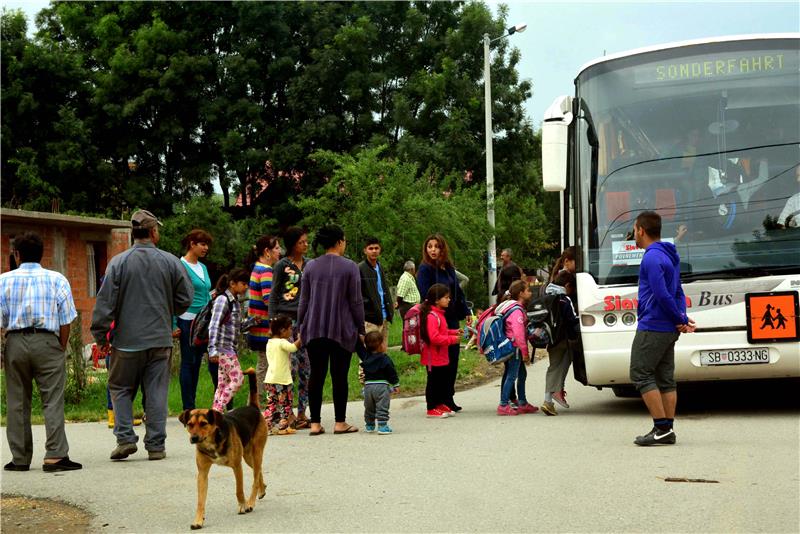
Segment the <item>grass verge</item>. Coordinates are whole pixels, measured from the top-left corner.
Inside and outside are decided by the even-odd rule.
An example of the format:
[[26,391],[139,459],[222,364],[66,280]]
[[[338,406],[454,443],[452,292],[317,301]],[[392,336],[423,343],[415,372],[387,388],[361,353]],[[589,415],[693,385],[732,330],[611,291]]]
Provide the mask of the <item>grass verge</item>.
[[[107,417],[106,396],[107,374],[104,368],[88,371],[88,383],[80,402],[65,405],[65,419],[70,422],[100,421]],[[390,350],[389,354],[394,362],[401,382],[399,396],[404,397],[420,395],[424,394],[427,375],[424,367],[419,364],[419,356],[410,356],[399,350]],[[457,389],[463,389],[477,385],[495,377],[503,371],[488,365],[483,357],[474,350],[466,351],[462,349],[457,380]],[[173,372],[169,392],[168,402],[170,416],[176,416],[182,409],[182,405],[179,380],[177,375],[179,352],[175,351],[172,368]],[[213,386],[205,362],[201,368],[196,405],[200,407],[211,406],[213,399]],[[353,356],[349,376],[349,400],[358,400],[362,398],[360,385],[358,381],[358,358]],[[33,387],[33,393],[31,421],[35,424],[43,424],[41,397],[37,387]],[[244,349],[239,355],[242,368],[255,367],[257,362],[257,353]],[[5,376],[3,372],[2,379],[3,396],[0,405],[0,421],[5,426],[6,420]],[[248,388],[245,383],[236,396],[234,402],[235,406],[241,406],[247,403]],[[390,345],[399,344],[401,327],[394,324],[389,337]],[[332,400],[330,377],[327,378],[323,394],[324,403]],[[142,414],[141,395],[138,394],[134,403],[134,413]]]

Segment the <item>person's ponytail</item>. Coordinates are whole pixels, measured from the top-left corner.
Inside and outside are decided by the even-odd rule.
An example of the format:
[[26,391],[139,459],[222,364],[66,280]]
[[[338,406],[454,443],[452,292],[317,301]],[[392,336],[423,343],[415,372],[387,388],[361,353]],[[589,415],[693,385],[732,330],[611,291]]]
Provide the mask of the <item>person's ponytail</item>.
[[427,327],[427,317],[432,312],[432,308],[438,300],[451,293],[446,285],[437,283],[431,286],[428,291],[424,300],[420,306],[420,333],[423,341],[430,343],[430,336]]
[[220,276],[215,287],[216,294],[219,295],[223,293],[228,289],[229,285],[229,276],[227,273]]
[[553,267],[549,277],[550,281],[553,281],[558,273],[563,269],[566,261],[570,260],[574,261],[576,258],[576,250],[574,246],[569,247],[565,248]]

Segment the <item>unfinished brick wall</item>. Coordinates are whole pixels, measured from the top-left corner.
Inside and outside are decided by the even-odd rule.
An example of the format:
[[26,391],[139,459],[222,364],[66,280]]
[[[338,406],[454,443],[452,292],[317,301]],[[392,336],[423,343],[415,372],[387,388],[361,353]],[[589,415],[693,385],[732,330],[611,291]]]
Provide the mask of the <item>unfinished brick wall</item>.
[[58,222],[26,221],[11,220],[7,224],[4,220],[0,236],[0,271],[6,272],[10,269],[11,237],[26,231],[34,231],[43,237],[44,249],[41,265],[45,268],[61,272],[69,281],[76,308],[82,315],[82,336],[85,343],[93,342],[90,333],[91,319],[96,299],[94,294],[90,294],[90,271],[88,246],[106,244],[105,256],[94,269],[102,275],[109,259],[130,247],[130,228],[109,228],[105,226],[97,226],[90,223],[65,225]]

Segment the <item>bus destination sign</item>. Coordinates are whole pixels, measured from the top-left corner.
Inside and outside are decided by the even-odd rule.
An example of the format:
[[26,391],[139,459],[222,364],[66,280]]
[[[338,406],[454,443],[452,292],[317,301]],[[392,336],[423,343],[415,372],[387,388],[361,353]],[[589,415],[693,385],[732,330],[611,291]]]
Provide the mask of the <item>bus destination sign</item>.
[[729,54],[718,54],[711,56],[696,56],[670,62],[652,63],[641,66],[635,70],[635,84],[649,84],[669,82],[696,81],[711,81],[722,78],[740,77],[750,75],[790,74],[795,73],[800,62],[796,53],[789,53],[782,51],[764,52]]

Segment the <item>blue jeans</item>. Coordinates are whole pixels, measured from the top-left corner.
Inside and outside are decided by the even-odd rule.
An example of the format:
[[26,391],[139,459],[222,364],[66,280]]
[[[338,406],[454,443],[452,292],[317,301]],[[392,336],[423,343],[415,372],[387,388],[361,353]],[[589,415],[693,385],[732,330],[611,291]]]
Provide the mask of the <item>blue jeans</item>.
[[178,318],[177,325],[180,330],[180,339],[181,361],[179,379],[180,379],[181,393],[183,410],[196,408],[196,395],[199,378],[199,373],[202,362],[203,355],[207,348],[206,346],[196,346],[191,343],[190,332],[192,321]]
[[527,372],[526,367],[518,351],[515,356],[505,362],[506,370],[501,388],[501,394],[500,405],[504,406],[508,405],[510,396],[516,382],[518,400],[520,405],[527,404],[525,389],[525,384],[527,376]]

